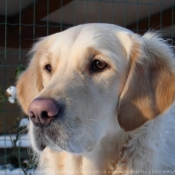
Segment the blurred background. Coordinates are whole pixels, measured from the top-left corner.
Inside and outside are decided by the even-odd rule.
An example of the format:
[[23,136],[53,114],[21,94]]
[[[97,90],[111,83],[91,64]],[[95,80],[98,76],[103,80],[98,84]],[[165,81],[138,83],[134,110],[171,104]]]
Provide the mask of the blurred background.
[[86,23],[111,23],[125,27],[137,33],[142,34],[148,30],[152,29],[156,30],[160,30],[165,34],[165,38],[170,39],[169,43],[174,45],[175,29],[175,0],[0,0],[0,175],[10,174],[19,174],[24,175],[35,174],[34,170],[36,166],[35,162],[32,158],[32,152],[30,149],[30,143],[27,136],[27,129],[28,119],[15,101],[15,83],[16,79],[25,68],[29,59],[27,54],[34,42],[36,42],[38,38],[62,31],[73,26]]

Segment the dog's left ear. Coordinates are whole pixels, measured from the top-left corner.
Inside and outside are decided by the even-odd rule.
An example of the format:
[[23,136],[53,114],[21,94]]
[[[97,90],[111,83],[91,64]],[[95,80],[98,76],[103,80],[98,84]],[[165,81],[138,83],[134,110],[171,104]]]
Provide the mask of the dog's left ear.
[[16,86],[17,88],[17,98],[18,102],[21,106],[23,110],[27,115],[28,113],[28,108],[31,102],[39,93],[42,89],[43,88],[41,75],[38,61],[39,59],[39,57],[35,56],[31,59],[29,66],[28,64],[28,68],[22,73],[18,79]]
[[28,108],[33,99],[37,97],[37,96],[43,88],[43,83],[41,70],[42,68],[40,64],[40,60],[45,52],[46,51],[48,51],[53,42],[57,39],[58,33],[39,39],[37,43],[35,44],[34,45],[30,52],[31,56],[31,59],[27,68],[18,78],[16,85],[17,89],[17,100],[20,105],[25,113],[28,114]]
[[118,120],[121,127],[126,131],[131,131],[141,126],[149,120],[153,119],[161,114],[174,102],[175,96],[175,60],[173,52],[169,45],[161,38],[155,34],[151,33],[147,33],[142,37],[135,37],[131,38],[132,43],[132,47],[130,55],[130,62],[127,79],[120,97],[120,102],[118,110]]

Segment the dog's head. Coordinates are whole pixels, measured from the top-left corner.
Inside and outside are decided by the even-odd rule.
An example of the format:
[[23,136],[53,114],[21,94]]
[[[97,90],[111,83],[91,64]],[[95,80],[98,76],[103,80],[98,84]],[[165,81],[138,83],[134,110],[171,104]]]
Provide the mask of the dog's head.
[[120,129],[119,125],[126,131],[131,131],[145,124],[147,121],[156,117],[165,111],[173,103],[175,92],[175,83],[173,53],[167,44],[157,36],[151,33],[148,33],[142,37],[131,32],[131,31],[115,25],[105,24],[87,24],[71,28],[63,32],[46,37],[42,39],[33,47],[32,52],[33,56],[27,69],[20,77],[17,83],[17,92],[18,100],[25,112],[28,113],[31,120],[29,128],[33,147],[36,150],[42,150],[46,145],[56,150],[61,149],[74,153],[80,153],[87,152],[93,149],[98,142],[110,132],[116,130]]

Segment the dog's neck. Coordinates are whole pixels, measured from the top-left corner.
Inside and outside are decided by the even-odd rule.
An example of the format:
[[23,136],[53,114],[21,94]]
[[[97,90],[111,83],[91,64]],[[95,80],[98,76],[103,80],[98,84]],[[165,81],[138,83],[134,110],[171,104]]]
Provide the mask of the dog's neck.
[[[111,175],[114,170],[117,163],[120,157],[120,152],[121,152],[123,148],[122,147],[126,142],[126,133],[120,129],[117,130],[112,132],[110,132],[105,136],[101,139],[101,140],[94,148],[91,152],[88,152],[82,155],[75,155],[70,153],[66,153],[66,157],[64,165],[65,172],[67,170],[72,170],[76,172],[80,172],[81,175],[85,175],[96,174],[100,175],[103,174],[103,175],[107,174]],[[77,173],[73,174],[74,175]]]
[[[111,175],[115,168],[115,166],[119,160],[121,155],[121,151],[123,150],[123,146],[126,142],[128,137],[127,138],[127,134],[119,127],[115,127],[118,128],[117,130],[112,129],[112,132],[107,132],[105,136],[101,139],[99,143],[97,143],[93,150],[82,155],[77,155],[67,152],[63,151],[59,152],[58,153],[47,148],[43,151],[40,162],[42,164],[42,168],[44,163],[45,164],[46,170],[48,166],[48,170],[45,171],[51,172],[49,171],[52,170],[56,172],[60,172],[60,171],[64,172],[64,175],[71,173],[73,175],[87,175],[96,174],[101,175],[101,174],[105,175],[106,174]],[[42,158],[45,157],[45,159]]]
[[[76,172],[76,171],[83,175],[98,174],[109,174],[109,172],[113,171],[115,167],[115,164],[118,158],[119,157],[113,155],[118,155],[117,153],[117,149],[114,147],[112,147],[113,143],[106,140],[106,144],[108,144],[107,147],[106,145],[104,150],[103,143],[96,145],[96,146],[92,151],[82,155],[76,155],[68,153],[67,153],[65,162],[64,169],[67,170],[72,170]],[[117,144],[114,145],[117,147]],[[67,162],[71,162],[70,164]]]

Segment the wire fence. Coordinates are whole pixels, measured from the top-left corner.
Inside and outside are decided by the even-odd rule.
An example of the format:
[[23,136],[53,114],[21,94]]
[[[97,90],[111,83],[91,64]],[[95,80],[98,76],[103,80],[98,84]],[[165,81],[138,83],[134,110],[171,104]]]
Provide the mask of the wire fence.
[[15,85],[16,78],[27,65],[28,59],[27,53],[34,43],[38,38],[62,31],[78,24],[97,22],[107,23],[111,23],[122,26],[141,34],[150,29],[156,29],[161,31],[166,34],[165,37],[174,40],[175,34],[175,0],[14,0],[1,0],[0,3],[0,174],[34,174],[34,169],[36,168],[36,164],[32,158],[32,154],[30,148],[30,142],[27,136],[27,117],[21,110],[17,103],[10,99],[10,92],[6,92],[8,88]]

